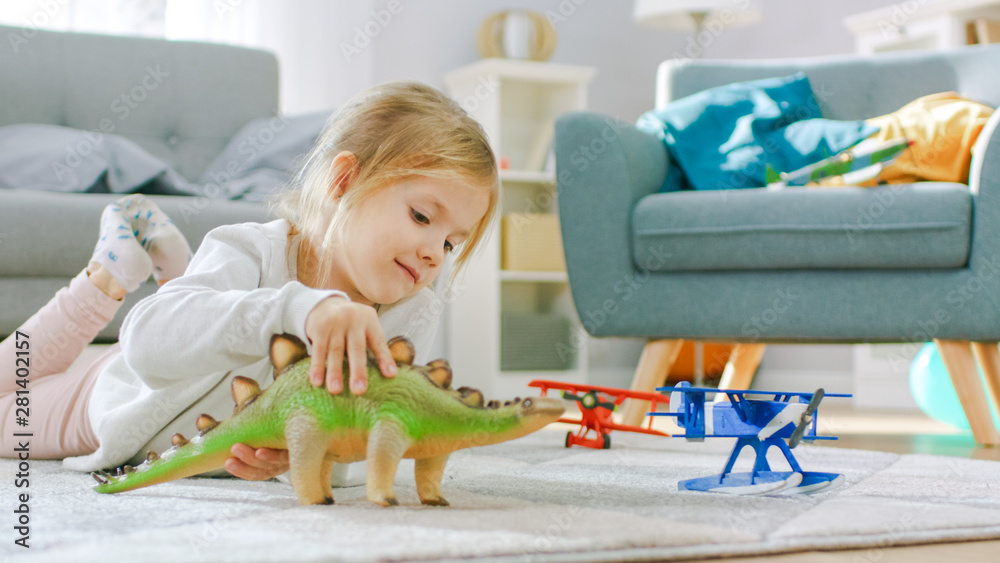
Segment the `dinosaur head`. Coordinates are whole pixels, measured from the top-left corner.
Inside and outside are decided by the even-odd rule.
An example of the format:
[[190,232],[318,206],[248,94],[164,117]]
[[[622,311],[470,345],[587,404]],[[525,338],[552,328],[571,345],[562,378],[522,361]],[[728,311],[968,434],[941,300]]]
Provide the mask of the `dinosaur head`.
[[[532,433],[559,419],[564,414],[565,408],[561,399],[542,397],[530,397],[524,399],[516,398],[501,405],[492,407],[496,421],[506,428],[499,428],[487,438],[486,443],[497,443],[516,438]],[[488,403],[487,410],[492,410]],[[495,400],[489,403],[497,403]]]

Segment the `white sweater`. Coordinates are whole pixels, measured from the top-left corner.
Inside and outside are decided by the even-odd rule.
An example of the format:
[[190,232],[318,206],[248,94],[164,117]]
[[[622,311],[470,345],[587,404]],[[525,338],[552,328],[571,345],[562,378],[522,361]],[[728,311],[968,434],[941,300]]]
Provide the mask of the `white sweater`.
[[[119,338],[121,352],[107,363],[97,380],[89,405],[89,419],[101,445],[94,454],[64,459],[64,467],[85,472],[141,461],[149,449],[160,453],[170,447],[170,437],[178,431],[188,437],[196,434],[195,421],[202,412],[221,420],[231,416],[234,404],[229,386],[237,374],[256,380],[263,389],[274,381],[267,352],[272,334],[291,333],[308,344],[304,323],[309,312],[323,299],[343,292],[310,288],[297,281],[297,237],[289,244],[289,223],[283,219],[264,224],[248,223],[218,227],[207,234],[183,277],[171,281],[133,307],[124,320]],[[427,287],[414,297],[380,309],[379,318],[387,338],[403,334],[412,340],[421,360],[420,352],[429,350],[438,322],[441,300]]]

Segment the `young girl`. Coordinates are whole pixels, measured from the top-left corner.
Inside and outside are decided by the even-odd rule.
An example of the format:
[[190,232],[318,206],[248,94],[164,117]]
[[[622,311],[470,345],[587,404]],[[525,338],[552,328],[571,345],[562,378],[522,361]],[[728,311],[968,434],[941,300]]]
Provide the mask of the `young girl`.
[[[482,129],[456,103],[430,87],[402,81],[378,86],[356,96],[332,116],[292,186],[271,202],[281,218],[265,224],[249,223],[219,227],[207,234],[193,259],[181,233],[149,199],[133,195],[108,206],[102,217],[100,238],[89,266],[0,346],[0,413],[3,417],[2,456],[16,457],[17,440],[10,429],[32,432],[30,451],[33,458],[65,458],[65,467],[88,471],[141,462],[148,450],[164,451],[177,431],[190,437],[198,414],[206,413],[221,421],[232,414],[230,383],[237,374],[257,380],[263,389],[273,381],[268,355],[270,337],[277,333],[292,333],[311,346],[311,383],[341,393],[343,359],[348,360],[349,392],[363,394],[367,384],[366,353],[371,348],[386,378],[396,374],[385,335],[407,334],[420,352],[429,349],[438,312],[431,287],[451,251],[460,269],[485,234],[497,208],[499,185],[495,158]],[[119,342],[91,363],[66,370],[121,305],[121,298],[152,274],[163,287],[131,308],[121,328]],[[239,445],[225,465],[230,473],[248,479],[267,479],[288,470],[287,452]],[[30,427],[15,427],[17,342],[27,338],[30,344]]]

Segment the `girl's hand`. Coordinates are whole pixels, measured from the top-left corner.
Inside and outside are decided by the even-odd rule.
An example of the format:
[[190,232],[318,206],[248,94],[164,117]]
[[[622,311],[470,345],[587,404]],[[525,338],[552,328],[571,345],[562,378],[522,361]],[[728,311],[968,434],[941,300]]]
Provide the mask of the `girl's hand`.
[[306,321],[306,334],[313,346],[313,351],[309,382],[316,386],[322,385],[325,380],[328,391],[333,395],[342,392],[343,362],[346,354],[349,368],[349,388],[355,394],[363,394],[367,387],[367,349],[371,348],[385,378],[396,375],[396,364],[390,352],[375,309],[369,306],[352,302],[340,296],[333,296],[320,301],[308,315]]
[[240,443],[232,446],[231,451],[232,456],[225,461],[224,467],[231,474],[242,479],[260,481],[275,477],[289,470],[289,462],[288,451],[283,449],[260,448],[256,450],[245,444]]

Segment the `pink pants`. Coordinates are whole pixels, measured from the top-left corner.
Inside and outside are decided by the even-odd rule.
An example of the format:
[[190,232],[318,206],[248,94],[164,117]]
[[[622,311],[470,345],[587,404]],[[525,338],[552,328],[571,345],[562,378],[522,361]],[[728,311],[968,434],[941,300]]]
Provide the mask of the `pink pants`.
[[[91,282],[85,271],[72,280],[68,288],[61,289],[49,302],[18,329],[21,335],[11,334],[0,345],[0,457],[17,457],[16,449],[21,442],[30,441],[30,457],[38,459],[56,459],[93,453],[99,444],[89,422],[88,411],[89,400],[97,377],[107,363],[121,351],[117,343],[94,360],[70,367],[101,329],[108,324],[123,303],[106,295]],[[22,388],[18,383],[18,367],[24,368],[24,356],[16,353],[29,350],[27,393],[17,394]],[[31,437],[16,437],[14,433],[32,433]],[[27,419],[29,425],[21,426],[21,419]],[[24,413],[26,397],[28,413]]]

